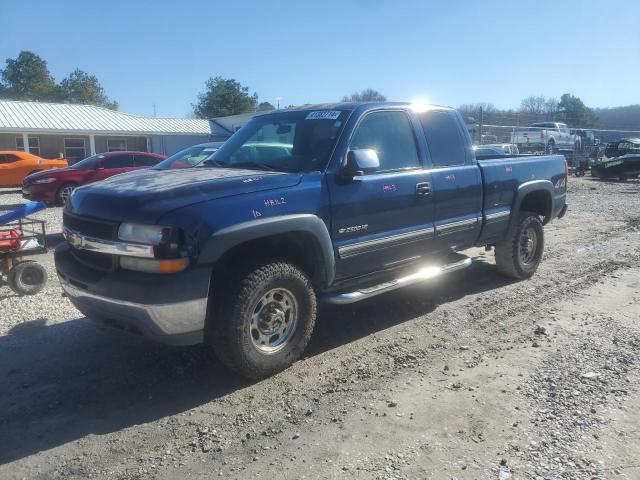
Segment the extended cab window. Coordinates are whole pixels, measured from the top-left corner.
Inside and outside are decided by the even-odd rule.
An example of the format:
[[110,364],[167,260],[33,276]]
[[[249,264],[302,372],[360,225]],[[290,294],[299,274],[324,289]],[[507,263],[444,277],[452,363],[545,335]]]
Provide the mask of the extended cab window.
[[420,162],[416,147],[414,133],[407,115],[401,111],[383,111],[367,114],[358,126],[350,142],[349,150],[366,149],[372,149],[376,151],[380,162],[380,170],[385,171],[420,167]]
[[466,156],[462,139],[460,134],[457,120],[454,112],[441,110],[431,110],[418,115],[424,131],[432,162],[435,167],[461,165],[465,164]]

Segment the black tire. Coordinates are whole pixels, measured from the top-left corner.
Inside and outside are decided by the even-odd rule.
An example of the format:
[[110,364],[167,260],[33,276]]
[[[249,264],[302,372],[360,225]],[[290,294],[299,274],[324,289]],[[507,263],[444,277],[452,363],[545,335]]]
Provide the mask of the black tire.
[[56,195],[57,203],[58,205],[62,206],[66,205],[66,202],[75,188],[79,186],[72,183],[68,183],[62,185],[59,189]]
[[26,260],[15,264],[9,272],[7,276],[7,282],[12,290],[19,295],[34,295],[41,291],[46,283],[47,279],[47,274],[45,269],[38,263],[34,261]]
[[[315,324],[317,305],[315,292],[311,281],[303,271],[294,265],[283,262],[273,262],[252,269],[246,274],[231,282],[229,287],[214,290],[213,318],[209,319],[207,327],[207,341],[216,355],[228,368],[249,379],[258,379],[267,377],[285,369],[301,357],[311,336]],[[282,334],[273,334],[272,329],[283,328]],[[287,312],[287,305],[295,307]],[[284,342],[276,346],[279,341]]]
[[[495,256],[497,268],[502,275],[520,280],[530,278],[536,271],[542,258],[544,247],[544,229],[539,216],[531,212],[520,212],[519,217],[503,241],[497,244],[495,248]],[[535,245],[531,247],[529,243],[531,231],[535,237]],[[525,239],[526,234],[529,238]]]

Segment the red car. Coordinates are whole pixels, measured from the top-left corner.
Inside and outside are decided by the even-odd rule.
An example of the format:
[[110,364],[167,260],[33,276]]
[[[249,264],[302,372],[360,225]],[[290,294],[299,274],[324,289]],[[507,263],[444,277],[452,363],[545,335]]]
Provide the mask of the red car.
[[167,157],[161,155],[147,152],[119,151],[93,155],[69,167],[35,173],[26,177],[22,184],[23,197],[32,200],[40,200],[51,204],[64,205],[76,187],[99,181],[118,174],[154,166]]

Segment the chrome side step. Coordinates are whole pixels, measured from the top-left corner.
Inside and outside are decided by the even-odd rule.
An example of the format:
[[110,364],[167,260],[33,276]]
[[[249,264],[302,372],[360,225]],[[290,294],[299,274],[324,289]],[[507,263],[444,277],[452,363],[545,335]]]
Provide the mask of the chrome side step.
[[354,303],[366,299],[388,292],[407,286],[422,282],[439,276],[444,274],[463,269],[470,266],[472,262],[471,258],[465,258],[457,262],[441,266],[428,266],[423,268],[412,274],[402,277],[377,285],[346,293],[333,293],[324,298],[327,303],[341,305]]

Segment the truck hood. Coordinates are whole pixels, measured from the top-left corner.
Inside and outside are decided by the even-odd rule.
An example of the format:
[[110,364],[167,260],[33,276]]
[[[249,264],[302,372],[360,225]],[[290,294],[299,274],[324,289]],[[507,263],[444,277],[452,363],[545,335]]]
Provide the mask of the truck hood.
[[67,207],[71,213],[114,221],[128,221],[146,223],[155,223],[160,216],[173,210],[198,203],[225,197],[294,186],[301,182],[301,174],[236,169],[214,168],[193,168],[189,169],[163,170],[146,169],[114,176],[102,181],[76,189]]

